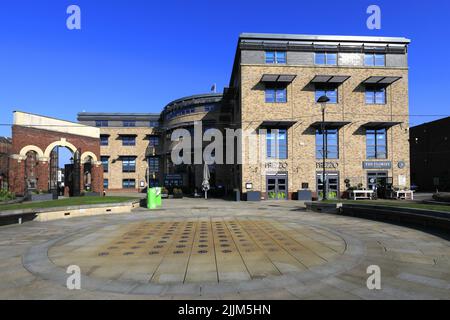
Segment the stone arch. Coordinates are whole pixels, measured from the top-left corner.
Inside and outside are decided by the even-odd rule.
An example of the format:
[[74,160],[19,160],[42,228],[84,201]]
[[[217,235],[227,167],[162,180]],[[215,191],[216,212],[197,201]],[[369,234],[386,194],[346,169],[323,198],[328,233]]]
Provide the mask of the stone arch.
[[37,153],[38,158],[44,158],[44,153],[41,148],[38,147],[34,145],[28,145],[24,147],[23,147],[20,152],[19,155],[24,158],[26,158],[28,152],[33,151]]
[[46,149],[44,153],[44,156],[48,158],[50,158],[51,153],[54,148],[58,146],[65,147],[66,147],[71,151],[74,153],[78,150],[77,149],[74,145],[69,142],[64,138],[63,137],[60,141],[56,141],[50,144]]
[[93,162],[95,163],[98,162],[98,158],[97,157],[93,152],[87,151],[88,152],[84,152],[81,156],[81,162],[83,163],[87,162],[85,161],[87,157],[91,157]]

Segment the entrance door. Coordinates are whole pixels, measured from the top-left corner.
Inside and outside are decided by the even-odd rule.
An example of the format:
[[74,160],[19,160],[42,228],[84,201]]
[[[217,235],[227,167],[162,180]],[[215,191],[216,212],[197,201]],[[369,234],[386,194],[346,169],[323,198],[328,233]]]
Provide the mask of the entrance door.
[[[326,182],[327,198],[331,200],[340,198],[339,197],[339,174],[337,173],[326,173],[325,178]],[[319,199],[323,199],[323,174],[321,173],[317,173],[317,178],[316,182],[317,188],[317,192]]]
[[386,172],[368,172],[368,189],[376,191],[376,196],[379,198],[386,198],[387,194],[387,189],[388,173]]
[[266,184],[267,186],[267,196],[268,200],[287,200],[288,196],[288,184],[287,175],[273,175],[271,176],[267,176]]

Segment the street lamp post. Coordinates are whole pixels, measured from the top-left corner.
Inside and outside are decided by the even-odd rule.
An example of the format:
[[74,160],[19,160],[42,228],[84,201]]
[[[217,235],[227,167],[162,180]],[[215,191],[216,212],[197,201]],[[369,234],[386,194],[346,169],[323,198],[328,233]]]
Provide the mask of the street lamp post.
[[322,119],[321,128],[323,140],[322,147],[322,161],[323,169],[322,174],[323,194],[322,201],[323,201],[327,200],[326,173],[326,147],[325,126],[325,116],[326,104],[331,100],[325,95],[320,97],[317,101],[321,106],[322,115]]

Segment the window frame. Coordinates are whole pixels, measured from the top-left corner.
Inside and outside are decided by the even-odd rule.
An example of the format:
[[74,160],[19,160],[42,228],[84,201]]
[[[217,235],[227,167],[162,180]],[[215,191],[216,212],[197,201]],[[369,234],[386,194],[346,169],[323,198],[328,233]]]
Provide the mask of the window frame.
[[136,146],[136,136],[130,135],[123,135],[121,136],[122,146]]
[[[369,159],[388,159],[388,138],[387,140],[388,129],[386,128],[381,128],[379,129],[366,129],[366,158]],[[382,131],[384,134],[384,145],[379,145],[379,141],[378,136]],[[373,135],[374,144],[369,144],[369,135]],[[371,156],[369,152],[369,148],[373,148],[374,150],[373,156]],[[384,148],[384,152],[380,151],[379,152],[379,148]]]
[[[269,103],[284,104],[288,102],[287,86],[273,86],[267,85],[265,88],[264,92],[265,96],[265,103]],[[269,92],[272,91],[273,93],[273,101],[269,101],[268,98],[268,92]],[[284,96],[284,100],[279,100],[279,96]],[[283,94],[282,95],[278,92],[283,92]]]
[[[366,88],[365,93],[365,104],[368,105],[386,105],[387,103],[387,89],[385,88]],[[383,103],[381,103],[377,102],[377,93],[383,92],[384,96],[384,98]],[[368,102],[367,96],[369,93],[373,94],[371,101],[372,102]]]
[[[321,51],[319,52],[314,52],[314,65],[323,66],[338,66],[338,52]],[[323,55],[324,57],[324,63],[318,63],[318,61],[317,59],[318,55]],[[329,64],[329,55],[335,55],[335,63],[331,64],[330,62]]]
[[[152,157],[148,157],[147,161],[149,170],[151,173],[159,173],[160,171],[160,161],[159,157],[157,157],[151,156]],[[154,162],[155,160],[155,163],[153,163],[152,164],[152,159]],[[156,162],[156,165],[155,167],[155,164]],[[155,169],[156,168],[156,170],[152,170]]]
[[[364,53],[364,66],[369,67],[386,67],[386,54],[384,53]],[[377,64],[377,56],[382,56],[383,58],[383,64],[381,65]],[[367,63],[369,55],[371,60],[370,64]]]
[[[265,64],[287,64],[287,51],[268,50],[266,50],[265,53]],[[268,60],[268,54],[271,53],[273,54],[273,60]],[[280,59],[279,60],[278,54],[282,54],[284,58]],[[283,62],[280,62],[281,61]]]
[[[122,179],[122,189],[136,189],[136,179],[130,178],[126,178]],[[127,186],[125,186],[125,182],[127,181]],[[132,184],[129,182],[133,182]]]
[[[288,129],[286,128],[270,128],[266,129],[266,158],[268,159],[283,160],[287,160],[289,156],[288,147]],[[284,132],[285,137],[286,138],[282,140],[285,141],[284,152],[283,156],[279,155],[282,153],[280,147],[280,130]],[[271,152],[272,150],[271,146],[269,149],[269,141],[273,141],[275,145],[274,147],[275,153],[273,156]],[[269,136],[273,136],[273,138],[269,139]]]
[[[109,171],[109,157],[107,156],[101,156],[100,159],[102,163],[103,169],[103,173],[108,173]],[[103,160],[106,160],[106,168],[105,165],[105,161]]]
[[[330,101],[327,102],[327,104],[339,104],[339,88],[337,87],[317,86],[315,89],[315,93],[314,98],[315,96],[315,102],[316,104],[319,97],[324,95],[330,98]],[[335,92],[336,100],[335,102],[331,100],[331,99],[329,95],[327,94],[330,92]],[[323,92],[323,94],[320,94],[319,96],[318,92]]]
[[95,127],[109,127],[109,121],[107,120],[95,120]]
[[[122,164],[122,173],[135,173],[136,171],[136,157],[132,156],[128,156],[130,157],[123,157],[121,158]],[[133,164],[130,163],[135,163]]]
[[[339,129],[337,128],[325,128],[325,152],[326,156],[325,159],[338,160],[340,156],[339,147],[340,146],[339,141]],[[323,159],[323,156],[319,156],[319,153],[322,153],[323,145],[322,147],[323,142],[323,138],[322,129],[316,129],[316,135],[315,133],[316,139],[316,160],[319,159]],[[331,135],[330,131],[334,131],[336,136],[336,144],[330,144],[329,141],[329,136],[332,136]],[[336,152],[332,152],[336,154],[335,158],[329,156],[330,152],[329,150],[329,146],[335,147],[336,148]]]
[[103,181],[103,189],[108,190],[109,188],[109,180],[108,178],[104,178]]
[[122,126],[125,127],[136,127],[136,120],[123,120],[122,122]]
[[[100,146],[109,146],[109,136],[107,135],[100,135]],[[102,139],[106,138],[106,144],[105,141]]]

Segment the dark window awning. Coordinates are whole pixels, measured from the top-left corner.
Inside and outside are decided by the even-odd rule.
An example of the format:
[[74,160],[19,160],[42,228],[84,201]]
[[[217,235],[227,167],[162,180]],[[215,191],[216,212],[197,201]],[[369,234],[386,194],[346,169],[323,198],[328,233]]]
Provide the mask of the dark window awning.
[[119,159],[126,158],[138,158],[138,156],[134,155],[119,155],[118,157]]
[[139,135],[135,134],[118,134],[119,137],[125,137],[123,136],[128,137],[136,137]]
[[[351,123],[352,122],[342,121],[327,121],[324,124],[326,129],[327,128],[341,128]],[[321,129],[322,127],[322,122],[320,121],[318,121],[314,123],[310,126],[316,129]]]
[[107,137],[112,136],[109,134],[102,134],[104,133],[100,134],[101,138],[102,136]]
[[260,125],[259,127],[262,128],[287,128],[292,127],[295,123],[296,125],[297,121],[279,120],[272,120],[270,121],[263,121]]
[[264,74],[261,79],[260,81],[263,83],[268,83],[287,84],[292,83],[296,77],[296,75],[278,74]]
[[404,123],[402,122],[369,122],[363,125],[363,127],[367,129],[380,129],[385,128],[387,129],[392,127]]
[[345,76],[337,75],[331,76],[333,75],[316,75],[311,81],[312,85],[313,84],[334,85],[337,86],[342,84],[351,77],[349,76]]
[[386,87],[401,79],[403,77],[397,77],[389,76],[391,77],[379,76],[371,76],[361,83],[366,86],[373,86]]

